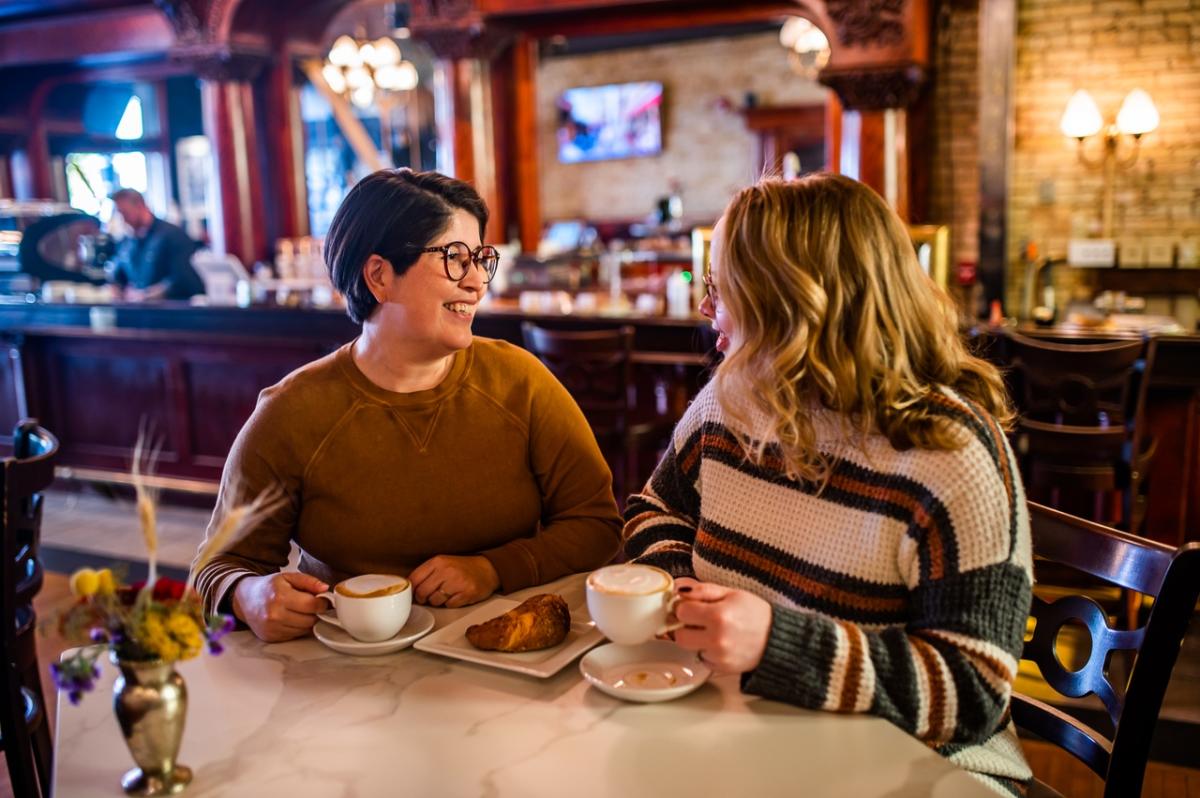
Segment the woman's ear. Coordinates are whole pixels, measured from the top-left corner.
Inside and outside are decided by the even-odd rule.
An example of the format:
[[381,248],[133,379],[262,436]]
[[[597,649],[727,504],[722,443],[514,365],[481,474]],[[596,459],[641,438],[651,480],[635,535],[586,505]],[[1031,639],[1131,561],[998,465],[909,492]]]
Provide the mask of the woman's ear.
[[367,260],[363,267],[363,279],[369,291],[378,303],[383,304],[387,299],[389,283],[394,274],[391,265],[387,260],[376,254],[372,254]]

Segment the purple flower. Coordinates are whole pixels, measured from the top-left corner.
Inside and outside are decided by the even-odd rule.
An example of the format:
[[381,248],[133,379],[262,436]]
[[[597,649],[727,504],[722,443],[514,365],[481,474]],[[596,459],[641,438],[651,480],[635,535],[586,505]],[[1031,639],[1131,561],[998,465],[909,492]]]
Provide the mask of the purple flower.
[[92,629],[91,630],[89,636],[92,642],[97,644],[101,644],[109,642],[109,634],[103,629],[97,627]]
[[82,698],[83,693],[92,690],[95,685],[95,681],[100,675],[100,669],[94,659],[90,659],[82,654],[77,655],[60,663],[51,663],[50,670],[53,681],[58,689],[67,692],[67,696],[72,704],[78,704]]
[[214,655],[219,655],[224,651],[224,647],[218,642],[236,628],[236,621],[232,616],[224,615],[213,615],[208,617],[208,621],[204,632],[208,645],[209,652]]

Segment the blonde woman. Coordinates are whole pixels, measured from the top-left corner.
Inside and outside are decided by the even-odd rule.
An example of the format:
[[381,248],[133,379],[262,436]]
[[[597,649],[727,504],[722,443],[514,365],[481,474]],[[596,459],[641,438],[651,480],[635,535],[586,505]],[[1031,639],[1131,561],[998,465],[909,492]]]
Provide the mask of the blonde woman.
[[816,175],[797,181],[768,180],[739,192],[714,230],[709,290],[701,311],[711,319],[726,358],[677,426],[670,448],[642,493],[631,498],[626,512],[625,545],[628,556],[675,574],[680,596],[676,641],[721,671],[741,673],[743,691],[814,709],[878,714],[908,731],[1003,794],[1022,794],[1030,776],[1009,717],[1009,702],[1031,597],[1031,544],[1023,491],[1003,430],[1011,415],[1000,377],[993,367],[965,352],[948,299],[922,273],[903,224],[882,199],[867,187],[841,175]]

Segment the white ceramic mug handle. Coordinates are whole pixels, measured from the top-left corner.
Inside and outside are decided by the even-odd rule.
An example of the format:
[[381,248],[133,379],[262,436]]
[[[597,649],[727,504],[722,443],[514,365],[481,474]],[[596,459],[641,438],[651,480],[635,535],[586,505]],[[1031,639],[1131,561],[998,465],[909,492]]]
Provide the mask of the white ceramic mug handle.
[[[684,627],[686,625],[677,621],[677,622],[665,625],[656,632],[656,636],[660,636]],[[665,613],[669,616],[673,613],[680,600],[679,595],[672,595],[667,604]]]
[[323,621],[330,623],[340,628],[345,629],[344,625],[340,621],[332,612],[336,607],[335,595],[330,590],[322,593],[316,594],[316,598],[324,598],[329,602],[330,606],[329,610],[318,613],[318,617]]

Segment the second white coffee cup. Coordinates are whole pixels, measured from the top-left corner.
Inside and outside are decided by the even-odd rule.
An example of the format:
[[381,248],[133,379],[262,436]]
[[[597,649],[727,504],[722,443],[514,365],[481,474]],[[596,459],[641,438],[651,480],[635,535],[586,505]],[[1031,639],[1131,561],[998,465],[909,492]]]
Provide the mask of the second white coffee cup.
[[351,578],[337,584],[333,590],[318,595],[330,601],[336,611],[336,617],[331,613],[321,614],[321,618],[342,628],[354,638],[362,642],[380,642],[394,637],[406,624],[412,608],[412,589],[409,580],[396,575],[368,574]]
[[651,566],[636,564],[608,565],[591,573],[586,582],[587,606],[592,619],[600,630],[613,642],[622,645],[637,645],[683,626],[668,621],[679,599],[673,593],[673,579],[667,572]]

